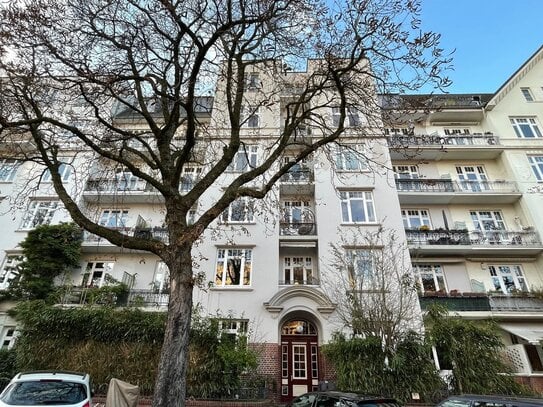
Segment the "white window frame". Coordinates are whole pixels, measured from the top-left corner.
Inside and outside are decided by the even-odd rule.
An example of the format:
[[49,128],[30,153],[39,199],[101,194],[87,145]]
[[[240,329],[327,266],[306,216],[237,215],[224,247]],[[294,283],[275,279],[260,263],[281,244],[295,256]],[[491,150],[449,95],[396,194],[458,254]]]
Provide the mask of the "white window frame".
[[1,344],[0,349],[10,349],[14,346],[16,339],[18,335],[17,327],[15,326],[9,326],[7,325],[2,327],[1,334]]
[[354,172],[363,171],[368,169],[367,160],[364,154],[365,149],[363,145],[341,145],[337,147],[335,157],[335,165],[337,171],[348,172]]
[[543,137],[543,134],[540,128],[537,120],[535,116],[527,116],[525,117],[510,117],[510,121],[512,125],[516,135],[519,138],[526,138],[530,139]]
[[116,263],[112,261],[93,261],[91,262],[87,262],[85,269],[82,276],[81,285],[83,287],[102,287],[104,284],[106,275],[112,276],[112,272]]
[[[58,168],[58,172],[60,176],[61,180],[65,182],[68,181],[72,173],[72,165],[66,162],[62,161],[62,159],[61,158],[61,162]],[[52,182],[52,178],[51,173],[49,169],[46,169],[46,170],[43,174],[41,181],[44,182]]]
[[203,166],[193,165],[188,165],[183,167],[179,188],[181,192],[187,192],[191,190],[196,182],[200,179],[203,170]]
[[222,335],[226,335],[238,339],[246,338],[248,334],[249,320],[245,319],[237,319],[223,318],[218,320],[218,328]]
[[496,291],[500,291],[506,295],[515,291],[519,291],[528,292],[529,290],[528,285],[524,276],[522,268],[520,265],[510,264],[493,264],[488,266],[492,286]]
[[529,87],[524,87],[520,88],[522,94],[527,102],[534,102],[535,100],[531,90]]
[[315,270],[314,266],[315,262],[312,256],[285,256],[283,259],[283,281],[285,285],[299,284],[304,285],[308,285],[315,284]]
[[471,133],[470,128],[460,127],[447,127],[445,128],[444,129],[444,134],[447,136],[453,136],[470,135]]
[[475,192],[485,190],[489,190],[490,186],[488,182],[488,178],[485,171],[484,166],[480,165],[462,166],[455,166],[460,186],[464,190],[473,191]]
[[414,165],[405,164],[401,165],[395,165],[392,167],[396,179],[419,179],[420,177],[418,166]]
[[227,170],[231,172],[245,172],[257,166],[258,160],[258,152],[259,154],[258,146],[254,145],[242,145],[235,155]]
[[18,168],[21,165],[20,161],[13,159],[9,159],[5,158],[0,160],[0,182],[12,182],[15,178]]
[[406,127],[402,127],[404,128],[384,128],[384,134],[388,136],[406,136],[413,135],[413,130]]
[[245,91],[255,91],[259,89],[261,89],[262,85],[260,78],[260,74],[257,72],[249,72],[251,73],[247,73],[245,77],[245,81],[244,85]]
[[29,204],[23,217],[20,229],[23,230],[30,230],[42,225],[49,225],[51,222],[56,211],[59,207],[59,201],[45,200],[32,200]]
[[373,193],[370,191],[340,191],[341,209],[343,223],[355,224],[374,223],[376,222],[376,218]]
[[14,279],[19,275],[18,269],[18,265],[23,261],[23,256],[19,254],[6,254],[0,272],[0,290],[3,290],[9,288],[10,282]]
[[246,106],[242,109],[243,113],[243,118],[244,118],[242,127],[253,129],[260,127],[260,106],[254,107]]
[[[428,226],[429,229],[432,229],[432,225],[428,209],[409,208],[401,210],[402,218],[405,229],[418,229],[423,226]],[[418,224],[414,223],[413,220],[418,220]]]
[[543,155],[528,155],[528,160],[531,166],[533,173],[536,178],[538,182],[543,182]]
[[502,231],[506,230],[506,226],[504,220],[503,215],[501,211],[483,210],[474,210],[470,212],[470,216],[472,220],[475,230],[482,231]]
[[230,204],[226,210],[221,214],[221,222],[226,223],[254,223],[254,201],[248,197],[240,197]]
[[[412,268],[416,277],[419,287],[420,291],[424,293],[426,291],[444,292],[448,292],[447,285],[443,268],[440,264],[424,263],[416,263],[412,264]],[[425,285],[425,280],[433,285],[432,290],[428,289]],[[430,284],[426,284],[427,287]]]
[[[250,287],[253,272],[252,267],[253,263],[252,254],[252,249],[235,247],[229,247],[227,248],[218,248],[215,271],[215,287],[224,288],[235,288]],[[231,278],[232,274],[226,270],[233,266],[233,261],[239,261],[239,281],[236,285]]]
[[162,261],[158,261],[156,265],[153,277],[153,280],[151,284],[153,291],[161,294],[169,290],[170,276],[169,269],[166,264]]
[[126,228],[126,224],[128,219],[128,209],[103,209],[101,213],[99,221],[98,220],[99,225],[114,229],[121,228]]
[[[376,263],[375,254],[372,250],[361,248],[347,248],[345,251],[348,266],[349,280],[352,286],[355,290],[360,289],[369,289],[375,286],[375,284],[380,284],[380,282],[375,280],[377,276],[376,273]],[[382,289],[384,287],[377,287]]]

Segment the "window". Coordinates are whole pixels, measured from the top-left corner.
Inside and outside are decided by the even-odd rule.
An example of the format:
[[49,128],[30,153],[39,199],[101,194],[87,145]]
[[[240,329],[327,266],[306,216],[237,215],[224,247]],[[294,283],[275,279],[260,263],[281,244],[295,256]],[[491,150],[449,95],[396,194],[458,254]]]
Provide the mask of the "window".
[[500,211],[470,211],[470,215],[472,219],[474,226],[476,230],[487,231],[501,230],[505,230],[505,224],[503,220],[503,217]]
[[260,108],[258,107],[248,107],[250,106],[243,108],[244,117],[243,126],[245,127],[252,128],[256,128],[260,127],[260,112],[259,114]]
[[85,269],[81,285],[84,287],[101,287],[106,280],[106,276],[112,277],[110,276],[114,266],[114,262],[88,262]]
[[522,291],[526,292],[529,290],[520,265],[489,265],[489,270],[493,287],[497,291],[507,294],[516,291]]
[[418,171],[418,167],[415,165],[396,165],[398,166],[393,166],[393,170],[395,174],[395,178],[400,179],[416,179],[420,178]]
[[284,284],[317,284],[314,278],[313,261],[312,257],[285,257],[283,263],[283,270]]
[[[360,112],[356,108],[352,107],[346,107],[346,119],[344,123],[345,127],[357,127],[361,125]],[[341,107],[332,107],[332,123],[333,127],[338,127],[340,122],[341,112]]]
[[362,191],[340,191],[342,217],[342,221],[346,223],[363,223],[374,222],[376,221],[373,198],[372,192]]
[[534,174],[536,178],[539,182],[543,182],[543,156],[528,156],[528,159],[531,165]]
[[431,228],[431,223],[429,215],[428,210],[418,209],[406,209],[401,211],[403,223],[405,229],[417,229],[423,226],[428,226],[428,228]]
[[368,288],[374,282],[375,272],[375,266],[373,256],[371,251],[366,249],[346,249],[346,255],[348,267],[349,278],[352,285],[356,288]]
[[151,285],[153,292],[161,294],[167,292],[169,288],[169,270],[167,266],[163,261],[158,261],[156,267]]
[[233,343],[235,343],[240,339],[242,343],[246,343],[246,339],[248,331],[248,320],[241,320],[233,319],[227,318],[229,319],[222,319],[217,322],[219,322],[218,326],[221,333],[221,340],[227,339]]
[[340,171],[358,171],[367,169],[366,157],[362,154],[364,150],[362,146],[356,145],[347,146],[347,145],[338,146],[336,154],[336,169]]
[[22,255],[6,255],[2,267],[0,271],[0,289],[6,289],[9,287],[9,283],[15,278],[19,275],[19,271],[18,266],[23,259]]
[[447,135],[457,136],[458,135],[469,135],[470,133],[470,129],[468,128],[444,128],[444,134]]
[[413,135],[413,129],[405,128],[385,128],[384,130],[384,134],[387,135],[396,135],[394,136],[403,135]]
[[115,180],[115,185],[112,191],[131,191],[144,190],[145,182],[136,176],[131,173],[133,172],[120,170],[116,172],[114,180]]
[[29,205],[25,214],[20,228],[25,230],[32,229],[40,225],[48,225],[51,221],[55,212],[59,205],[59,201],[32,201]]
[[11,349],[13,346],[15,342],[16,334],[16,327],[14,326],[4,326],[2,329],[1,339],[2,343],[1,345],[1,349]]
[[[64,162],[61,162],[58,168],[58,172],[60,177],[62,181],[67,181],[69,178],[72,172],[72,165]],[[45,182],[52,182],[51,172],[48,168],[43,175],[42,177],[42,181]]]
[[259,75],[259,73],[249,73],[246,75],[245,82],[245,90],[248,91],[254,91],[261,88],[261,83]]
[[543,134],[542,134],[535,117],[511,117],[510,121],[518,138],[528,138],[543,137]]
[[218,249],[215,282],[216,286],[221,287],[239,287],[248,286],[251,284],[252,262],[252,249],[234,249]]
[[435,264],[413,264],[412,266],[419,284],[421,292],[430,291],[434,291],[434,292],[447,290],[445,282],[444,274],[441,265]]
[[254,221],[254,204],[252,200],[247,197],[239,198],[230,204],[228,208],[222,213],[221,217],[221,221],[227,223],[248,223]]
[[473,191],[475,192],[490,189],[485,171],[483,166],[456,166],[456,170],[458,177],[460,181],[460,185],[463,190]]
[[228,168],[229,171],[240,172],[248,171],[250,169],[256,167],[257,163],[258,146],[248,146],[242,145],[235,155],[232,162]]
[[111,228],[122,228],[126,227],[126,222],[128,215],[128,210],[112,209],[106,209],[108,210],[103,210],[99,221],[99,225],[104,226]]
[[522,94],[527,102],[533,102],[534,100],[534,98],[530,88],[521,88],[521,90]]
[[0,182],[12,182],[14,179],[18,168],[20,164],[20,162],[16,160],[12,159],[0,159]]
[[191,165],[183,167],[180,185],[180,192],[187,192],[191,190],[200,177],[202,172],[202,167],[198,166],[189,166]]

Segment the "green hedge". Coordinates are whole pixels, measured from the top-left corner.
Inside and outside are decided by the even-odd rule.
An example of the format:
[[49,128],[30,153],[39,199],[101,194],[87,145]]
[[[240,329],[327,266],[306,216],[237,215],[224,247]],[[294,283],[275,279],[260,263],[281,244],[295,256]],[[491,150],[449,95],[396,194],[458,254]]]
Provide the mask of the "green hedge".
[[[152,394],[166,320],[166,313],[145,312],[135,309],[117,309],[105,307],[62,308],[49,306],[41,301],[30,301],[17,305],[14,315],[23,326],[15,348],[17,369],[21,370],[54,369],[82,371],[91,374],[97,393],[105,393],[110,379],[114,377],[140,386],[142,394]],[[246,338],[237,339],[221,335],[216,318],[203,318],[195,311],[192,326],[188,378],[188,395],[198,398],[223,396],[234,392],[240,385],[240,374],[256,367],[257,355],[246,346]]]

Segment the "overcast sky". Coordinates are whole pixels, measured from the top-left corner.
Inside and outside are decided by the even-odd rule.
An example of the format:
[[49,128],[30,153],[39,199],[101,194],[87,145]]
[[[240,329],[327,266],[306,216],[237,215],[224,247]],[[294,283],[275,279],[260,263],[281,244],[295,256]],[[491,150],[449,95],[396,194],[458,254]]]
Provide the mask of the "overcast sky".
[[443,46],[447,49],[456,49],[454,56],[454,70],[447,75],[453,80],[453,84],[447,90],[452,93],[494,93],[543,43],[543,0],[421,0],[423,8],[422,20],[424,28],[441,33]]

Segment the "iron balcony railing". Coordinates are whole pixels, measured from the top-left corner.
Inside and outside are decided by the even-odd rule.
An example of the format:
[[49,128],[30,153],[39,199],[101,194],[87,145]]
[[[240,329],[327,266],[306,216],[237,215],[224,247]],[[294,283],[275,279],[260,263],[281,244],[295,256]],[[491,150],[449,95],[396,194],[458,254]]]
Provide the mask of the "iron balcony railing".
[[128,192],[151,192],[156,190],[144,180],[134,177],[126,180],[120,179],[113,179],[91,180],[87,181],[85,188],[85,191],[94,192],[107,192],[111,193]]
[[[118,228],[111,228],[123,234],[143,239],[152,240],[157,240],[168,244],[169,237],[167,229],[162,227],[120,227]],[[87,243],[91,243],[108,242],[105,238],[91,233],[87,231],[83,231],[83,242]]]
[[297,166],[295,165],[285,174],[280,178],[280,183],[310,183],[314,181],[314,174],[313,170],[306,167]]
[[516,231],[500,230],[485,231],[475,230],[471,231],[465,230],[455,230],[437,229],[433,230],[405,229],[408,244],[413,245],[493,245],[516,246],[541,246],[541,241],[537,232],[529,230]]
[[145,307],[164,307],[168,306],[169,300],[169,293],[164,290],[153,290],[135,289],[131,289],[128,298],[128,306]]
[[500,143],[499,137],[494,135],[493,133],[488,132],[486,133],[463,134],[455,135],[392,135],[388,136],[388,141],[389,147],[394,148],[419,147],[434,147],[453,146],[457,147],[467,146],[486,146],[499,145]]
[[433,179],[409,179],[399,178],[395,180],[396,182],[396,187],[399,192],[422,192],[445,193],[449,192],[468,193],[515,193],[519,191],[516,182],[510,181],[497,180],[492,181],[488,180],[469,180]]
[[418,296],[422,310],[427,310],[431,304],[437,303],[444,306],[451,311],[482,311],[505,312],[539,312],[543,311],[543,299],[536,297],[529,292],[525,292],[517,294],[470,293],[457,293],[455,294],[443,292],[426,292]]
[[459,312],[464,311],[491,311],[491,308],[488,296],[483,293],[477,296],[448,296],[447,293],[437,293],[434,295],[430,293],[425,293],[424,296],[419,296],[420,305],[422,310],[427,310],[431,305],[436,304],[443,305],[450,311],[455,311]]

